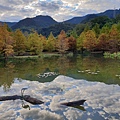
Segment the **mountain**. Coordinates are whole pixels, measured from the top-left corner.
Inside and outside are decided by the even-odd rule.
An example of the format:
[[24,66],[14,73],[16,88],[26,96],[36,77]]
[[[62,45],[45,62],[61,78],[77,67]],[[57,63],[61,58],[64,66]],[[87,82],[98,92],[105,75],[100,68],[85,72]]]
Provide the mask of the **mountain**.
[[65,22],[65,23],[78,24],[82,23],[87,22],[92,19],[98,16],[97,14],[88,14],[88,15],[81,17],[75,17],[66,21]]
[[[56,21],[52,18],[53,17],[40,15],[32,18],[27,18],[23,19],[16,23],[17,22],[6,22],[8,25],[10,27],[14,30],[19,28],[22,29],[20,28],[25,29],[23,28],[27,29],[26,28],[30,29],[33,28],[35,29],[39,27],[42,28],[46,28],[51,26],[52,25],[60,23]],[[64,21],[64,23],[76,24],[83,23],[87,22],[92,19],[99,16],[106,16],[110,18],[113,18],[119,14],[120,14],[120,9],[115,9],[117,10],[107,10],[104,12],[103,12],[96,14],[90,14],[80,17],[74,17],[71,19]]]
[[0,21],[0,23],[4,24],[5,23],[11,28],[13,26],[18,22],[4,22]]
[[[52,18],[53,17],[40,15],[32,18],[26,18],[22,20],[21,19],[18,23],[11,25],[11,28],[14,30],[19,28],[22,29],[28,29],[30,30],[32,28],[36,30],[39,26],[39,29],[46,28],[51,26],[55,24],[56,24],[60,23],[56,21]],[[114,18],[114,16],[118,16],[116,15],[120,14],[120,9],[115,9],[117,10],[107,10],[104,12],[103,12],[96,14],[90,14],[80,17],[75,17],[71,19],[64,21],[64,23],[77,24],[81,23],[85,23],[89,21],[94,18],[98,17],[99,16],[106,16],[110,18]]]
[[[103,19],[107,20],[106,21],[110,18],[113,18],[119,14],[120,14],[120,9],[115,9],[117,10],[107,10],[104,12],[103,12],[96,14],[88,14],[84,16],[80,17],[75,17],[71,19],[67,20],[63,22],[59,22],[55,21],[52,17],[48,16],[45,16],[41,15],[31,18],[27,18],[23,19],[16,23],[17,22],[7,22],[8,26],[14,30],[19,29],[23,31],[23,32],[27,31],[29,34],[33,29],[36,30],[40,35],[40,33],[46,36],[47,36],[51,33],[50,32],[54,33],[52,34],[56,36],[61,32],[59,31],[63,30],[67,32],[68,30],[72,30],[75,26],[76,25],[82,23],[83,23],[83,24],[88,22],[92,20],[93,23],[95,23],[97,19],[99,21],[96,23],[99,23],[101,19],[103,20],[101,21],[105,21]],[[103,15],[103,17],[104,18],[99,18],[102,17]],[[107,16],[108,18],[106,18]]]
[[64,21],[65,23],[78,24],[84,20],[85,18],[85,16],[81,17],[75,17],[71,19]]
[[58,22],[54,20],[54,19],[49,16],[45,16],[39,15],[41,16],[37,16],[32,18],[26,18],[22,20],[21,20],[13,26],[11,28],[14,30],[20,28],[21,29],[22,28],[26,28],[31,29],[32,28],[36,29],[37,27],[44,28],[45,28],[58,23]]
[[6,24],[10,27],[14,26],[17,22],[6,22]]
[[41,26],[43,28],[48,27],[57,23],[59,23],[53,19],[53,18],[49,16],[45,16],[39,15],[41,16],[37,16],[34,18],[33,19],[36,23],[36,24]]
[[92,19],[99,16],[106,16],[110,18],[113,18],[119,14],[120,14],[120,9],[115,9],[117,10],[107,10],[104,12],[103,12],[96,14],[89,14],[85,16],[81,17],[75,17],[71,19],[65,21],[65,23],[77,24],[87,22]]
[[45,36],[48,37],[50,33],[51,31],[53,35],[56,36],[59,34],[60,34],[61,30],[64,30],[66,32],[69,30],[74,30],[72,29],[76,26],[74,24],[66,23],[62,22],[64,23],[59,23],[51,26],[47,28],[43,28],[40,30],[38,30],[39,35],[40,33]]
[[113,18],[119,14],[120,14],[120,9],[116,9],[114,10],[107,10],[104,12],[99,13],[98,16],[106,16],[110,18]]
[[96,14],[89,14],[87,15],[86,15],[82,21],[79,23],[86,23],[91,20],[98,17],[98,15]]

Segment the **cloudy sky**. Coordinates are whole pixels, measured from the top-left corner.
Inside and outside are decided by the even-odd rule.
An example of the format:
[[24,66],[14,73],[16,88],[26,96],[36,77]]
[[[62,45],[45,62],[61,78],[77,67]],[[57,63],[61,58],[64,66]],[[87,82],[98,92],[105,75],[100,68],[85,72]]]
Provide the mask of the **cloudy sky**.
[[57,21],[61,22],[59,21],[67,20],[74,17],[79,16],[83,16],[87,14],[96,13],[102,12],[108,9],[115,9],[113,8],[119,9],[120,7],[120,0],[0,0],[0,21],[8,22],[9,21],[13,22],[18,21],[27,17],[34,17],[38,15],[48,15],[50,16]]

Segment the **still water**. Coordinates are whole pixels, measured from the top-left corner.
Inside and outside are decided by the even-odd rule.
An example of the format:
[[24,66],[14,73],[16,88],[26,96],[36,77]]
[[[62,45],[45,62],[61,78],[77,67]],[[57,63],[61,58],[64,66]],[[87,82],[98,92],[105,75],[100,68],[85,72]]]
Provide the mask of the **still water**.
[[[102,120],[119,120],[120,116],[120,60],[114,59],[105,59],[102,57],[93,57],[89,56],[83,57],[79,56],[75,57],[57,57],[53,56],[53,57],[40,58],[36,58],[16,59],[11,59],[5,63],[2,59],[0,65],[0,92],[1,96],[14,95],[19,95],[22,88],[27,87],[25,93],[38,99],[42,100],[46,103],[42,105],[32,105],[26,102],[23,104],[29,104],[30,109],[24,109],[20,100],[0,102],[0,111],[1,119],[16,120],[45,120],[49,119],[62,120],[60,119],[67,120],[97,120],[95,119]],[[62,106],[61,107],[59,103],[63,102],[67,102],[72,101],[79,100],[82,99],[87,99],[84,105],[78,108],[68,107]]]

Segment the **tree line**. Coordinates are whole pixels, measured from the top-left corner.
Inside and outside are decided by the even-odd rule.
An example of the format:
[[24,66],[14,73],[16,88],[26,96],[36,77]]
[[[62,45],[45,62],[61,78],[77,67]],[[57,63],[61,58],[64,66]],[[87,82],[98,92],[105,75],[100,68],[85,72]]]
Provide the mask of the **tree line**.
[[[110,25],[111,24],[107,24],[107,23],[101,26],[99,25],[101,24],[95,23],[91,28],[89,24],[85,24],[85,25],[82,29],[81,25],[79,26],[75,29],[66,33],[64,30],[61,30],[61,31],[58,36],[55,37],[52,33],[52,31],[48,37],[46,37],[41,34],[39,34],[35,31],[33,30],[29,35],[27,32],[21,33],[23,32],[19,29],[13,31],[9,28],[7,24],[1,24],[0,27],[0,56],[4,56],[6,58],[10,56],[19,55],[39,55],[43,52],[47,51],[48,52],[58,52],[62,54],[69,52],[71,52],[75,53],[80,52],[82,53],[86,50],[92,52],[101,51],[103,52],[108,51],[114,53],[112,52],[116,52],[120,51],[120,22],[118,22],[118,23]],[[80,32],[81,30],[80,34],[76,33],[79,32],[77,30],[78,28]]]
[[100,29],[100,25],[96,23],[92,29],[89,29],[89,27],[86,27],[82,33],[77,37],[77,50],[81,50],[81,51],[85,49],[92,52],[96,51],[100,51],[104,52],[108,51],[112,53],[117,52],[119,52],[120,50],[120,23],[116,24],[114,24],[111,26],[110,26],[106,24],[101,28]]

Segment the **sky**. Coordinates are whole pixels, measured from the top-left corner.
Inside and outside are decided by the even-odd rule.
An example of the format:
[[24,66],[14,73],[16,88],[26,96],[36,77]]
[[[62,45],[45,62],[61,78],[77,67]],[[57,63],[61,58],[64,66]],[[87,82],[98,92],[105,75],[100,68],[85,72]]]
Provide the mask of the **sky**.
[[105,10],[112,9],[119,9],[120,7],[120,0],[0,0],[0,21],[7,22],[16,22],[20,21],[20,20],[28,17],[31,18],[40,15],[48,15],[52,17],[55,20],[59,22],[61,22],[70,19],[74,17],[78,17],[83,16],[89,14],[104,12]]

